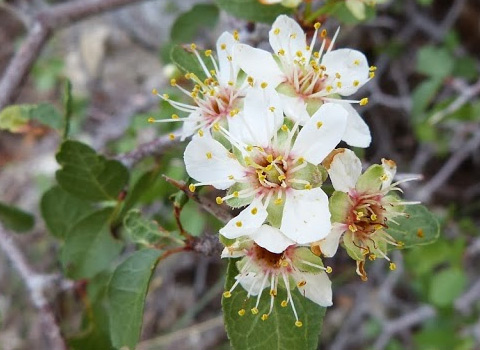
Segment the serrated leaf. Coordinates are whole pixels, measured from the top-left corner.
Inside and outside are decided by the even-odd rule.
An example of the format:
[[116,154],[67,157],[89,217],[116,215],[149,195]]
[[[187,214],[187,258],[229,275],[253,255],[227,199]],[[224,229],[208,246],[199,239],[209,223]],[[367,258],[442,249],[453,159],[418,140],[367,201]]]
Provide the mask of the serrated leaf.
[[79,221],[93,212],[93,208],[89,202],[83,200],[73,196],[58,186],[54,186],[43,194],[41,201],[40,206],[42,216],[50,232],[55,236],[62,239],[68,231]]
[[223,10],[236,17],[251,21],[269,23],[273,23],[277,16],[281,14],[289,14],[293,12],[293,10],[280,5],[263,5],[257,0],[216,0],[217,5]]
[[103,156],[97,155],[95,151],[88,146],[80,142],[67,140],[62,145],[59,153],[57,154],[56,159],[63,168],[56,172],[56,178],[60,186],[66,191],[77,197],[87,200],[93,201],[116,200],[119,193],[127,183],[129,175],[128,171],[120,162],[113,160],[107,160]]
[[33,215],[18,208],[4,203],[0,202],[0,221],[4,227],[11,230],[16,232],[21,233],[25,232],[29,230],[33,227],[35,220]]
[[[189,46],[185,45],[176,45],[171,48],[170,56],[173,63],[181,70],[185,73],[193,73],[199,77],[203,81],[207,76],[201,66],[197,58],[191,50]],[[215,69],[210,61],[211,60],[204,60],[207,67],[210,70]],[[201,56],[205,57],[202,51],[198,50]]]
[[112,236],[110,229],[110,222],[113,210],[110,208],[106,208],[89,215],[81,220],[67,233],[65,242],[61,256],[61,260],[68,277],[75,279],[90,278],[99,272],[107,268],[112,262],[122,249],[123,244]]
[[[247,298],[247,293],[241,286],[237,286],[231,297],[222,299],[222,305],[227,333],[231,342],[232,348],[236,350],[312,350],[317,349],[319,336],[326,308],[321,307],[301,295],[296,288],[291,292],[299,318],[304,325],[300,328],[295,326],[295,318],[290,305],[284,308],[280,306],[281,301],[286,299],[286,289],[279,288],[274,307],[272,312],[267,320],[262,321],[260,316],[268,312],[270,305],[270,296],[268,292],[268,288],[264,290],[259,306],[259,313],[255,316],[248,311],[255,306],[256,297]],[[230,259],[228,269],[225,289],[229,290],[235,281],[234,277],[239,274],[234,259]],[[241,308],[247,311],[242,317],[237,313]]]
[[203,28],[214,28],[218,22],[219,12],[218,8],[216,6],[209,4],[195,4],[190,10],[183,13],[177,18],[171,28],[170,36],[172,41],[178,43],[185,43],[193,40],[198,33]]
[[124,225],[129,238],[134,242],[148,246],[155,245],[165,245],[170,247],[175,246],[180,246],[184,244],[183,240],[179,236],[160,228],[157,222],[143,218],[139,210],[134,208],[133,210],[129,211],[124,220]]
[[419,245],[423,245],[430,244],[436,241],[440,233],[440,225],[436,217],[423,205],[407,205],[405,211],[409,215],[408,217],[400,216],[395,218],[396,223],[390,222],[386,232],[392,236],[395,240],[403,242],[403,248],[407,248]]
[[150,249],[146,249],[135,252],[116,268],[110,281],[108,289],[108,297],[110,309],[110,332],[113,345],[117,348],[127,347],[129,349],[133,350],[138,342],[140,335],[143,317],[144,304],[150,280],[162,251]]

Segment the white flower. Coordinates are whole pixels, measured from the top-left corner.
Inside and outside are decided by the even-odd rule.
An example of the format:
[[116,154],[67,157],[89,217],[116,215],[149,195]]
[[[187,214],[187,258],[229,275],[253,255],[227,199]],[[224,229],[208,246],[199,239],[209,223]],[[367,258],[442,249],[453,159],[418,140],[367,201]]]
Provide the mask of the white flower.
[[197,131],[201,134],[206,130],[210,130],[215,123],[220,123],[227,126],[228,122],[228,116],[236,114],[240,112],[242,100],[245,95],[245,91],[248,84],[247,80],[238,81],[239,68],[234,56],[233,49],[238,39],[238,33],[234,31],[234,35],[224,32],[217,41],[217,50],[218,62],[213,58],[211,50],[205,50],[205,57],[210,60],[214,69],[209,71],[194,43],[190,48],[197,58],[207,78],[203,81],[193,73],[186,73],[185,78],[192,81],[195,85],[191,92],[178,85],[175,79],[171,79],[171,85],[176,87],[183,93],[194,99],[193,105],[171,100],[167,94],[159,94],[155,88],[153,93],[166,101],[180,111],[187,112],[189,116],[182,118],[175,114],[170,119],[164,119],[156,120],[150,117],[149,122],[184,122],[182,134],[182,140],[192,135]]
[[350,103],[366,104],[369,100],[365,99],[358,101],[342,100],[340,96],[348,96],[354,93],[374,75],[370,70],[366,58],[361,52],[350,49],[332,49],[338,30],[327,49],[325,29],[320,34],[323,40],[319,51],[314,51],[314,47],[318,34],[320,25],[315,23],[315,30],[311,44],[307,45],[306,36],[299,24],[285,15],[281,15],[276,19],[269,33],[269,42],[275,54],[243,44],[236,44],[234,51],[238,64],[257,84],[266,83],[276,88],[281,93],[286,115],[303,125],[318,108],[322,104],[326,102],[340,103],[348,110],[348,119],[346,129],[342,139],[351,146],[366,147],[372,142],[369,128]]
[[184,159],[188,175],[200,182],[189,187],[193,190],[198,186],[211,185],[219,189],[230,189],[226,196],[216,198],[219,204],[224,202],[237,207],[248,205],[241,213],[220,230],[221,234],[231,239],[243,236],[252,236],[266,220],[280,228],[275,238],[269,239],[254,238],[257,243],[272,252],[282,251],[291,243],[306,244],[320,239],[326,236],[330,229],[330,215],[328,209],[328,198],[320,186],[323,180],[321,172],[317,166],[334,148],[339,142],[344,132],[347,112],[336,104],[326,103],[310,118],[302,129],[298,132],[298,121],[290,130],[285,124],[280,127],[283,115],[280,107],[271,105],[275,95],[274,90],[268,93],[267,89],[250,89],[245,99],[245,113],[233,116],[229,131],[218,125],[213,126],[235,146],[232,153],[209,135],[194,137],[185,150]]
[[[360,160],[350,149],[337,149],[324,163],[328,170],[335,191],[330,199],[330,211],[332,215],[332,228],[330,234],[325,238],[316,243],[323,255],[329,257],[336,253],[341,237],[350,256],[357,261],[357,271],[362,278],[366,279],[364,264],[366,256],[373,261],[378,255],[390,261],[386,254],[387,250],[387,245],[400,246],[385,230],[389,222],[395,222],[395,217],[404,215],[404,204],[415,204],[419,202],[404,202],[391,191],[402,191],[396,186],[402,182],[414,180],[412,177],[392,184],[396,171],[396,163],[390,160],[382,159],[382,165],[372,165],[362,175],[362,166]],[[394,269],[395,265],[391,263],[390,268]]]
[[[240,284],[247,292],[247,299],[251,296],[257,296],[255,305],[250,310],[253,315],[259,314],[260,299],[265,288],[270,288],[270,305],[269,310],[261,315],[261,320],[266,321],[273,310],[276,297],[282,294],[287,297],[280,302],[281,307],[286,307],[290,304],[296,320],[295,325],[300,328],[302,325],[292,297],[293,282],[303,296],[324,307],[332,306],[332,294],[331,283],[326,273],[331,273],[331,267],[324,267],[320,258],[312,253],[309,248],[292,246],[278,253],[273,253],[265,249],[249,240],[239,240],[231,246],[225,248],[222,254],[223,258],[244,257],[236,263],[240,273],[235,277],[236,281],[222,296],[229,298],[236,287]],[[237,313],[242,317],[246,313],[245,309],[241,309]],[[270,227],[271,231],[277,229]]]

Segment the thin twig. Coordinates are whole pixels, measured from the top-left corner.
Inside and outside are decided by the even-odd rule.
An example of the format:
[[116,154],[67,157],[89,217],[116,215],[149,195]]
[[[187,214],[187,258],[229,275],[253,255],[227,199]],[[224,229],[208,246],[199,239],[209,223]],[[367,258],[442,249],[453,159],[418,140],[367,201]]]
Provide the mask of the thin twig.
[[0,110],[14,101],[20,92],[20,88],[47,41],[56,30],[93,15],[145,0],[76,0],[78,1],[52,6],[38,12],[34,17],[35,18],[28,35],[18,51],[11,60],[3,75],[0,85]]
[[36,273],[29,265],[23,255],[14,242],[12,238],[0,223],[0,248],[9,259],[28,289],[31,301],[34,306],[38,311],[43,329],[49,344],[48,348],[54,350],[67,350],[66,343],[61,333],[60,327],[54,314],[45,296],[45,289],[54,281],[56,277],[52,275],[45,275]]

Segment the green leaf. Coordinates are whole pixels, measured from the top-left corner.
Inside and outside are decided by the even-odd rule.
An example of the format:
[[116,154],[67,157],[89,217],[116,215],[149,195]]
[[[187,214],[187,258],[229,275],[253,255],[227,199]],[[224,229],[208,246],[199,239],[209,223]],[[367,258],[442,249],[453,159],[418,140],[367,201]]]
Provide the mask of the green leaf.
[[26,104],[22,105],[12,105],[7,107],[0,112],[0,129],[4,129],[13,132],[21,132],[31,120],[33,120],[43,125],[45,125],[54,129],[59,129],[63,126],[63,122],[59,112],[54,106],[48,103],[44,103],[36,105],[30,105]]
[[42,197],[40,205],[41,213],[50,232],[55,236],[62,239],[68,231],[79,221],[93,212],[93,209],[89,202],[83,200],[73,196],[58,186],[54,186],[46,192]]
[[0,221],[5,228],[21,233],[29,230],[33,227],[35,220],[32,214],[31,214],[13,206],[0,202]]
[[452,73],[454,67],[455,61],[452,55],[446,48],[430,46],[425,46],[419,50],[417,61],[417,71],[431,77],[444,78],[448,76]]
[[[170,55],[172,62],[181,70],[186,73],[193,73],[199,77],[202,81],[207,77],[199,62],[197,58],[191,50],[189,46],[174,45],[172,48]],[[204,60],[207,67],[210,70],[214,68],[210,60]],[[201,50],[197,50],[201,56],[205,57]]]
[[257,0],[216,0],[217,5],[223,10],[236,17],[250,21],[269,23],[273,23],[277,16],[281,14],[289,14],[293,12],[293,10],[279,5],[263,5]]
[[179,236],[160,228],[157,222],[145,219],[141,215],[140,211],[137,209],[132,209],[126,216],[124,220],[124,225],[129,238],[134,242],[148,246],[155,245],[165,245],[170,247],[174,246],[178,247],[184,245],[183,241]]
[[180,43],[186,43],[192,41],[202,28],[214,28],[218,22],[219,12],[218,8],[216,6],[209,4],[196,4],[188,11],[181,14],[176,20],[172,26],[170,35],[173,42]]
[[104,305],[95,303],[96,304],[91,305],[91,309],[86,312],[83,320],[82,331],[68,340],[69,348],[71,350],[95,350],[93,349],[109,350],[113,349],[109,335],[108,316],[106,307]]
[[386,232],[392,236],[396,240],[404,243],[403,249],[419,245],[424,245],[433,243],[438,239],[440,232],[440,225],[436,217],[423,205],[407,205],[405,211],[409,215],[408,217],[400,216],[395,218],[395,220],[398,224],[390,222]]
[[20,132],[25,127],[28,122],[28,115],[25,110],[25,107],[18,105],[12,105],[3,109],[0,113],[0,129],[7,130],[11,132]]
[[110,332],[113,345],[117,348],[127,347],[129,349],[133,350],[138,342],[140,335],[142,323],[145,298],[147,293],[150,280],[159,258],[162,254],[161,250],[146,249],[135,252],[116,268],[110,281],[108,289],[108,297],[110,309]]
[[73,112],[73,108],[72,85],[70,81],[71,80],[66,79],[64,89],[63,101],[64,113],[63,117],[64,119],[64,125],[63,140],[68,139],[70,131],[70,125],[71,117]]
[[110,228],[110,221],[113,211],[110,207],[102,210],[95,212],[81,220],[67,233],[65,244],[62,251],[61,260],[68,276],[73,279],[90,278],[96,274],[109,266],[122,249],[122,243],[113,237]]
[[418,123],[424,121],[425,117],[423,113],[427,108],[430,104],[435,96],[442,85],[442,80],[438,78],[432,78],[424,81],[415,88],[412,94],[412,110],[413,122]]
[[[304,325],[299,328],[295,326],[295,319],[291,306],[281,307],[279,303],[287,297],[285,288],[279,288],[274,307],[272,312],[267,320],[262,321],[260,316],[268,312],[270,304],[270,296],[267,288],[263,294],[259,306],[259,313],[255,316],[248,311],[255,306],[256,296],[247,300],[247,292],[239,285],[232,293],[231,298],[222,298],[222,305],[227,333],[231,342],[232,348],[238,350],[312,350],[317,349],[319,336],[326,308],[321,307],[301,295],[296,288],[292,292],[293,299],[299,318]],[[239,274],[234,259],[230,259],[227,273],[226,290],[229,290],[235,281],[234,277]],[[241,308],[247,311],[243,317],[237,313]]]
[[461,295],[466,285],[467,279],[463,270],[456,268],[448,268],[434,274],[430,280],[429,297],[430,301],[435,305],[439,307],[444,307],[452,305],[456,298]]
[[113,160],[107,160],[103,156],[97,155],[93,149],[80,142],[67,140],[62,145],[59,153],[57,154],[56,159],[63,168],[56,172],[56,178],[60,186],[66,191],[77,197],[87,200],[93,201],[116,200],[119,193],[127,183],[129,175],[128,171],[120,162]]

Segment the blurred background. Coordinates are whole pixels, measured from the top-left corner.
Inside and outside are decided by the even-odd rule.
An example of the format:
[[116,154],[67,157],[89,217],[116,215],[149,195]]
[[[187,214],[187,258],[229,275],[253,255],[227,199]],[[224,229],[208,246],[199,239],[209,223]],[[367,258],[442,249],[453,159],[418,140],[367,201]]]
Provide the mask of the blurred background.
[[[424,179],[404,189],[407,200],[421,200],[437,215],[443,227],[437,243],[391,254],[398,269],[390,271],[385,261],[378,260],[368,264],[369,280],[363,283],[356,274],[354,262],[343,251],[326,263],[333,266],[334,306],[328,309],[324,322],[320,348],[327,350],[358,350],[362,349],[480,350],[480,2],[476,0],[405,0],[380,3],[364,22],[345,14],[322,19],[330,33],[342,25],[336,47],[350,47],[364,52],[371,64],[377,66],[376,77],[360,90],[358,97],[368,97],[371,102],[360,111],[372,130],[373,143],[363,154],[366,163],[378,163],[382,157],[396,160],[401,175],[422,174]],[[71,135],[109,157],[115,157],[157,139],[174,129],[173,125],[147,123],[147,117],[163,118],[175,112],[150,93],[152,87],[178,98],[178,91],[170,87],[170,78],[178,73],[168,57],[173,43],[195,42],[201,48],[214,48],[216,37],[225,30],[239,30],[241,41],[268,49],[268,25],[248,23],[218,10],[214,4],[206,0],[156,1],[124,1],[126,7],[109,9],[99,14],[55,28],[22,84],[18,96],[0,97],[4,103],[31,104],[50,103],[58,110],[62,110],[65,78],[72,83],[72,114]],[[54,183],[54,174],[58,167],[54,157],[62,138],[48,126],[32,121],[20,128],[0,124],[0,197],[0,201],[33,213],[36,219],[32,232],[15,236],[13,241],[36,272],[50,275],[58,282],[46,296],[72,349],[104,350],[110,347],[89,346],[81,315],[92,307],[88,302],[91,284],[101,293],[109,277],[108,273],[97,275],[95,285],[82,281],[71,282],[63,279],[58,257],[61,241],[48,232],[39,208],[41,197]],[[229,349],[220,307],[226,263],[216,256],[182,253],[171,256],[160,264],[151,283],[146,305],[140,350],[167,349]],[[37,310],[32,305],[24,284],[4,254],[0,251],[0,350],[44,349],[45,336]],[[0,78],[6,79],[6,67],[29,33],[35,30],[35,14],[63,1],[22,0],[4,1],[0,6]],[[168,229],[176,226],[168,196],[177,190],[159,177],[141,197],[142,210]],[[178,179],[186,178],[182,158],[183,144],[171,147],[160,156],[144,158],[132,169],[132,178],[137,179],[148,169]],[[182,212],[182,224],[194,235],[216,232],[222,223],[190,201]],[[134,249],[128,245],[124,254]]]

